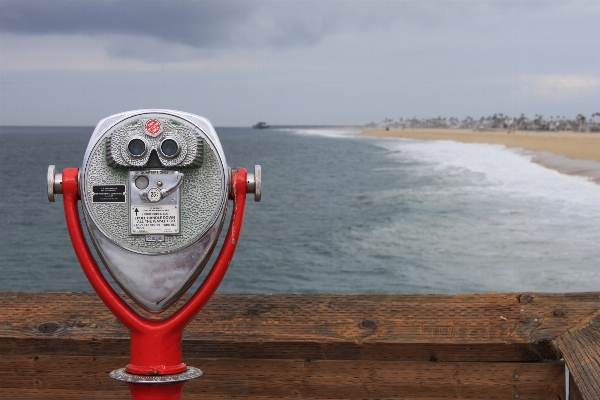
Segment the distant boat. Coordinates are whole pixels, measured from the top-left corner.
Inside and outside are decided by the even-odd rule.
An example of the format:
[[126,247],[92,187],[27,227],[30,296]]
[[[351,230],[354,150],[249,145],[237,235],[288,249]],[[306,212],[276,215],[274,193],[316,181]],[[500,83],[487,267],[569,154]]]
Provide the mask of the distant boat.
[[262,121],[252,126],[252,128],[257,129],[266,129],[271,127],[265,122],[262,122]]

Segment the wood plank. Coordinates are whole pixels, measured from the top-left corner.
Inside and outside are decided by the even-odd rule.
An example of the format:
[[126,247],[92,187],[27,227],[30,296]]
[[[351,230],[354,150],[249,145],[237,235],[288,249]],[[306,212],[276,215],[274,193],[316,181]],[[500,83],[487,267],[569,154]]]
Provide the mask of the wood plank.
[[[205,371],[205,376],[186,385],[184,398],[309,399],[327,398],[480,399],[486,398],[565,399],[564,366],[560,361],[542,362],[560,358],[557,336],[563,345],[573,338],[573,326],[584,326],[595,317],[600,306],[599,293],[555,294],[533,293],[492,293],[480,295],[216,295],[184,332],[184,361]],[[128,363],[129,341],[128,332],[92,293],[20,293],[2,292],[0,298],[3,309],[0,320],[0,398],[129,399],[129,393],[124,385],[108,378],[107,372]]]
[[568,399],[571,400],[584,400],[584,399],[578,387],[576,382],[574,380],[572,374],[569,374],[569,392],[568,390],[569,395]]
[[589,321],[584,321],[566,332],[555,340],[556,345],[562,354],[567,364],[576,389],[583,400],[600,400],[600,314]]
[[[251,358],[270,359],[289,358],[347,360],[441,361],[538,361],[544,359],[554,359],[554,356],[540,357],[541,351],[533,351],[543,345],[525,344],[498,344],[486,345],[486,343],[462,344],[437,344],[433,343],[365,344],[314,342],[239,342],[191,340],[183,341],[183,352],[186,357],[195,358]],[[41,354],[81,355],[98,356],[129,356],[129,339],[77,340],[56,338],[46,339],[22,339],[0,338],[0,354],[11,356],[24,354],[34,356]]]
[[[564,366],[562,362],[515,363],[451,363],[429,362],[364,361],[222,359],[188,359],[189,364],[202,368],[205,375],[186,384],[184,398],[289,398],[314,399],[318,398],[341,399],[353,398],[376,399],[439,399],[443,398],[466,399],[505,399],[518,397],[524,399],[563,400],[565,391]],[[0,360],[0,393],[13,398],[45,398],[50,393],[56,393],[58,398],[129,398],[125,385],[108,377],[108,372],[118,365],[126,364],[127,358],[98,357],[42,356],[33,358],[24,356]]]
[[[273,358],[423,361],[526,361],[556,359],[558,355],[550,342],[572,326],[592,318],[600,306],[599,293],[550,294],[546,293],[491,293],[465,295],[216,295],[184,332],[184,353],[190,357]],[[128,354],[128,333],[93,293],[34,293],[0,292],[0,301],[5,311],[0,317],[0,352],[36,355],[59,351],[65,355],[100,354],[118,356]]]
[[[44,400],[48,399],[73,400],[132,400],[128,390],[124,390],[120,392],[96,392],[80,390],[51,390],[29,389],[20,389],[4,388],[0,387],[0,398],[4,399],[19,400]],[[189,399],[189,397],[184,395],[183,399]]]

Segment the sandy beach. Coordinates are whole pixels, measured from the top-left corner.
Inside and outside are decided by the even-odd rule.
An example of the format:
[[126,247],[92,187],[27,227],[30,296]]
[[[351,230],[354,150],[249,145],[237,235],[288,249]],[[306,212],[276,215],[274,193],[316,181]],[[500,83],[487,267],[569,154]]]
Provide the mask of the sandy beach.
[[[600,184],[600,133],[585,133],[566,131],[553,132],[547,131],[518,131],[509,133],[505,130],[489,130],[481,131],[461,129],[393,129],[388,130],[382,129],[362,129],[361,134],[371,136],[405,138],[427,140],[449,140],[461,142],[501,144],[510,147],[519,148],[540,153],[532,160],[543,165],[560,171],[564,173],[586,176]],[[562,157],[549,157],[545,153],[551,153]]]

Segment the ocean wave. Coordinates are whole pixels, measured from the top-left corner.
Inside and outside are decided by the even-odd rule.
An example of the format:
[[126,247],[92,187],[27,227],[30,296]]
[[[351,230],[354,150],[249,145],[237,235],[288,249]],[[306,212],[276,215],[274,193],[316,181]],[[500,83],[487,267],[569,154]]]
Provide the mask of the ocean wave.
[[334,138],[356,138],[359,134],[361,130],[355,129],[345,128],[333,129],[316,128],[314,129],[285,129],[288,131],[301,135],[320,136]]

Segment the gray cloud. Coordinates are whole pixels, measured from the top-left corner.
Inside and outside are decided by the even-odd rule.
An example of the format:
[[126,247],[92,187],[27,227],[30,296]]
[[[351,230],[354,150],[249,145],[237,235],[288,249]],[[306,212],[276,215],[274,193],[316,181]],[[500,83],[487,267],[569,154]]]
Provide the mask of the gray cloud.
[[355,15],[349,25],[364,26],[366,21],[363,13],[353,13],[353,6],[332,7],[320,2],[232,1],[166,1],[162,0],[130,1],[27,0],[4,0],[0,9],[0,31],[29,35],[52,34],[114,35],[119,34],[150,37],[168,42],[184,44],[196,48],[207,48],[225,46],[268,44],[277,47],[314,44],[329,32],[338,27],[345,17]]
[[0,10],[0,31],[33,35],[46,34],[81,34],[88,35],[117,34],[138,35],[155,37],[166,41],[182,43],[196,47],[208,47],[227,42],[230,38],[231,29],[245,19],[252,10],[251,3],[226,1],[220,2],[201,2],[179,1],[167,2],[159,0],[137,1],[88,1],[66,0],[51,1],[41,0],[20,1],[9,0],[3,1]]
[[151,107],[182,109],[208,116],[221,124],[248,124],[263,118],[273,123],[360,123],[386,116],[484,115],[499,112],[514,114],[583,113],[600,100],[598,65],[600,1],[381,1],[377,0],[247,1],[236,0],[192,1],[0,0],[0,33],[2,62],[0,66],[0,123],[33,123],[94,123],[98,118],[124,109]]
[[284,48],[292,46],[310,46],[318,43],[327,35],[338,32],[380,29],[400,19],[409,26],[417,26],[427,29],[434,29],[472,8],[452,5],[446,2],[344,1],[253,1],[231,0],[209,1],[175,1],[153,0],[142,1],[16,0],[3,0],[0,9],[0,32],[28,35],[57,34],[62,35],[122,35],[147,37],[162,41],[181,44],[198,49],[225,48],[244,46],[270,46],[276,48]]

